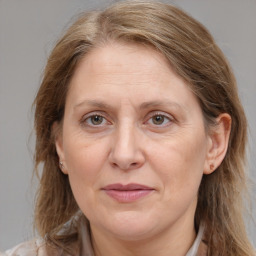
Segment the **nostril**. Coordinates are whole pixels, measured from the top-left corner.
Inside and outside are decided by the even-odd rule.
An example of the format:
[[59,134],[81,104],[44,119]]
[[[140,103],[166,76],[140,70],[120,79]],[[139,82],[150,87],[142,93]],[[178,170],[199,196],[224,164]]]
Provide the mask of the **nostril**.
[[138,167],[139,165],[139,163],[135,162],[128,164],[123,164],[112,162],[111,165],[115,168],[119,168],[123,170],[130,170]]
[[117,163],[111,163],[113,167],[118,167]]

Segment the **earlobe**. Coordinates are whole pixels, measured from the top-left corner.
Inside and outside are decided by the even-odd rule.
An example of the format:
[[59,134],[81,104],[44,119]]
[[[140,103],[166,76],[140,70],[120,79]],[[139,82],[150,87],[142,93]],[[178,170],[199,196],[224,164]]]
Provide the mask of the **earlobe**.
[[209,140],[207,153],[204,170],[204,174],[210,174],[216,170],[220,165],[224,158],[226,154],[229,142],[229,138],[231,129],[231,118],[229,114],[225,113],[221,114],[220,114],[216,120],[216,125],[210,128],[209,135]]
[[54,122],[53,126],[52,127],[52,132],[54,135],[54,136],[56,151],[59,157],[59,165],[60,169],[64,174],[68,174],[67,171],[67,169],[65,167],[65,159],[64,155],[63,146],[62,132],[60,126],[61,124]]

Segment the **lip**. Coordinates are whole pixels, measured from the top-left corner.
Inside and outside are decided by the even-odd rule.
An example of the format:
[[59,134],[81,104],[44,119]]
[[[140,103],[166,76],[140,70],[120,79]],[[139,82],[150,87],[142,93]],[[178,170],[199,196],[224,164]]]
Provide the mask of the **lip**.
[[151,187],[145,186],[146,185],[137,184],[133,183],[125,185],[118,183],[114,184],[111,184],[104,187],[102,189],[106,194],[117,201],[122,203],[126,203],[133,202],[142,198],[148,195],[155,190]]

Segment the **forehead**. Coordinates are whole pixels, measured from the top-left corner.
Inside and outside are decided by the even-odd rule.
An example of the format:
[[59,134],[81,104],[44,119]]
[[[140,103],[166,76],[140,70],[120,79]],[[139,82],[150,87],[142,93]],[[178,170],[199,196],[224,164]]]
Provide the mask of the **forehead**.
[[97,98],[106,101],[115,101],[123,99],[131,100],[135,103],[140,102],[168,100],[179,101],[180,96],[182,96],[182,101],[185,102],[192,98],[195,102],[196,99],[186,82],[173,71],[171,65],[164,56],[151,47],[132,44],[121,44],[113,43],[93,50],[84,57],[78,65],[72,78],[68,97],[70,102],[76,101],[77,105],[79,101]]
[[155,50],[153,47],[136,44],[110,43],[101,47],[95,48],[86,55],[76,69],[74,76],[82,69],[87,69],[94,74],[112,74],[116,72],[119,74],[131,74],[135,75],[142,71],[145,72],[149,72],[152,76],[156,73],[151,71],[157,68],[156,72],[160,68],[162,72],[171,72],[171,66],[163,55]]

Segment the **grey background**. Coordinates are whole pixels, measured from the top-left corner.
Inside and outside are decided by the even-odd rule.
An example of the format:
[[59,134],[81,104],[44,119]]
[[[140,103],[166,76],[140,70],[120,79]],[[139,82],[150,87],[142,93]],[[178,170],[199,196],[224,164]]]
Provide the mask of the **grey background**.
[[[83,0],[0,0],[0,249],[4,250],[18,243],[33,237],[33,198],[36,185],[31,180],[34,142],[32,130],[33,116],[31,110],[33,99],[40,83],[41,75],[49,53],[55,42],[74,15],[86,9],[105,5],[115,1]],[[255,113],[256,99],[256,0],[179,0],[166,2],[175,3],[203,23],[211,32],[231,63],[238,81],[240,95],[249,119],[250,129],[250,138],[249,169],[251,178],[255,178],[256,152],[256,117]],[[252,241],[256,246],[256,228],[250,223],[248,228]],[[253,214],[255,217],[256,202],[253,198]]]

